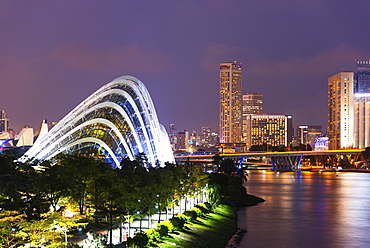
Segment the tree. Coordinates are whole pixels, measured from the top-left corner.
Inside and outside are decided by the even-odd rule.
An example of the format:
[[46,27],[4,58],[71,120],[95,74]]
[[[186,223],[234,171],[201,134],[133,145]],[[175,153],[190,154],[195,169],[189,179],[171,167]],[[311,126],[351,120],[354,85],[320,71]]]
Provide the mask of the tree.
[[249,151],[267,151],[268,149],[268,145],[265,143],[261,145],[252,145],[249,149]]
[[67,244],[67,234],[68,232],[81,226],[85,226],[88,224],[80,221],[85,217],[83,216],[77,216],[70,218],[64,218],[60,213],[51,212],[44,214],[40,220],[22,221],[18,223],[19,231],[16,232],[16,236],[22,238],[24,242],[30,245],[30,247],[58,247]]
[[[181,196],[185,196],[185,202],[188,196],[193,197],[194,197],[199,194],[206,185],[208,180],[208,176],[203,170],[201,166],[202,165],[189,163],[185,166],[185,170],[187,174],[187,175],[182,181],[182,186],[181,188],[182,192]],[[185,206],[185,211],[186,209],[186,204]]]
[[67,196],[68,188],[70,181],[68,177],[68,173],[62,165],[58,164],[53,164],[47,161],[45,161],[42,166],[43,170],[38,171],[37,176],[35,179],[35,183],[37,187],[39,192],[44,192],[54,210],[57,211],[57,206],[59,201],[63,196]]
[[364,151],[361,152],[362,160],[366,161],[366,166],[369,166],[370,164],[370,147],[366,147]]
[[236,169],[234,161],[231,159],[224,159],[226,160],[222,160],[220,163],[219,171],[225,173],[225,174],[229,174],[237,172],[237,169]]
[[63,168],[64,174],[69,176],[65,178],[67,182],[68,195],[77,205],[79,209],[81,215],[84,214],[85,202],[87,198],[87,192],[88,186],[90,182],[95,176],[99,166],[101,165],[101,161],[93,157],[80,155],[59,154],[56,158],[56,163]]
[[44,192],[40,191],[36,186],[38,171],[34,169],[34,164],[26,164],[13,162],[9,162],[7,172],[13,174],[5,174],[4,177],[6,178],[3,182],[4,187],[1,187],[0,196],[0,206],[5,209],[18,211],[26,214],[28,219],[35,219],[39,218],[40,214],[47,212],[49,207],[46,200]]
[[[94,171],[91,173],[92,179],[88,180],[87,187],[87,199],[86,203],[95,209],[99,211],[104,208],[104,204],[106,203],[107,197],[109,193],[111,185],[116,184],[121,184],[121,180],[115,176],[117,173],[112,169],[110,165],[104,162],[100,162],[98,166],[90,168]],[[98,218],[99,214],[97,211],[94,216],[95,220],[95,224],[98,224]]]
[[17,224],[21,221],[26,217],[24,214],[21,214],[17,211],[11,211],[3,210],[1,211],[0,212],[0,244],[4,245],[6,247],[16,246],[17,245],[23,243],[21,239],[16,236],[15,233],[17,230]]

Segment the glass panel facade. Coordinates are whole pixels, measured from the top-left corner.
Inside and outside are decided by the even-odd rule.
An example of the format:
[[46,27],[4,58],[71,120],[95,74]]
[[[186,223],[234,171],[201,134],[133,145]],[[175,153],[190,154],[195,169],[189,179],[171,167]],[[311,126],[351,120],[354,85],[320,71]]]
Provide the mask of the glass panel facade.
[[117,79],[98,90],[79,105],[64,118],[42,139],[33,146],[21,159],[25,160],[29,158],[42,160],[51,158],[61,152],[69,153],[88,154],[104,157],[106,161],[115,164],[115,166],[120,166],[120,161],[125,157],[133,159],[136,154],[143,152],[148,156],[148,160],[154,165],[158,161],[163,163],[168,161],[173,162],[174,160],[169,141],[167,134],[163,134],[163,130],[160,125],[156,116],[153,104],[145,87],[140,81],[132,77],[126,76]]

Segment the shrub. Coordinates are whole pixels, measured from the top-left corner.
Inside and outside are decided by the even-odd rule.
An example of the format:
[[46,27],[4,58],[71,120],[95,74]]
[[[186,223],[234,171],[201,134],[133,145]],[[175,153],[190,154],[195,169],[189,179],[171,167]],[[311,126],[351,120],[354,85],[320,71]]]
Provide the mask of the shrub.
[[207,214],[212,212],[212,209],[211,204],[210,204],[206,202],[207,203],[200,204],[196,206],[199,207],[202,211],[203,212]]
[[148,244],[151,247],[153,247],[156,242],[160,241],[161,237],[157,230],[155,229],[148,229],[146,232],[147,235],[149,239]]
[[204,204],[200,204],[194,207],[200,210],[202,214],[206,214],[210,212],[209,211]]
[[185,218],[183,218],[176,216],[178,217],[174,217],[170,219],[170,223],[171,222],[173,226],[175,231],[182,230],[186,222]]
[[156,229],[160,236],[161,237],[167,236],[170,231],[171,233],[174,229],[174,227],[170,221],[164,221],[158,224]]
[[212,206],[209,202],[205,202],[204,204],[209,211],[210,212],[212,212]]
[[188,210],[183,213],[185,216],[186,216],[190,217],[190,221],[194,221],[196,220],[198,216],[196,212],[191,210]]
[[196,207],[193,208],[188,211],[192,211],[196,212],[198,218],[199,217],[203,216],[203,214],[201,210],[202,209],[200,209]]
[[222,200],[222,195],[225,194],[221,191],[221,187],[217,185],[210,185],[209,184],[208,189],[207,201],[211,204],[211,208],[213,209],[217,207],[217,206],[221,204]]
[[175,217],[183,219],[185,222],[185,223],[189,223],[191,220],[191,218],[190,217],[183,214],[179,214]]
[[137,232],[134,237],[130,240],[130,247],[144,247],[148,245],[149,239],[146,233],[144,232]]
[[165,220],[167,221],[162,221],[161,224],[166,225],[168,226],[169,230],[169,232],[171,232],[175,229],[174,228],[172,224],[169,220]]

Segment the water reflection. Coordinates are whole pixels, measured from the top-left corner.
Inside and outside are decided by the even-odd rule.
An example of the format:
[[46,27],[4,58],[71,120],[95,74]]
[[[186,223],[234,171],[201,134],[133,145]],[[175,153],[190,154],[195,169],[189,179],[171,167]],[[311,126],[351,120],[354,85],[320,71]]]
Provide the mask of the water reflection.
[[370,173],[272,173],[274,174],[251,172],[246,186],[249,193],[263,198],[267,201],[253,207],[242,209],[239,213],[239,226],[249,231],[243,237],[240,247],[370,247],[370,213],[369,209],[370,203]]

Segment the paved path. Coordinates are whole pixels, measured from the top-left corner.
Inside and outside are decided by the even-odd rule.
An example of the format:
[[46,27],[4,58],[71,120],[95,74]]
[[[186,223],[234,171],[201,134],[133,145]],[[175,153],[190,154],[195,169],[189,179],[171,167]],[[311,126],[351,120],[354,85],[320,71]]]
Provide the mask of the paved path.
[[[155,228],[158,223],[159,217],[158,213],[152,216],[148,217],[149,216],[144,216],[141,222],[141,231],[145,231],[150,228]],[[140,219],[136,219],[131,223],[130,230],[128,227],[128,223],[125,223],[122,232],[122,236],[125,237],[127,232],[130,237],[134,236],[136,232],[140,231]],[[184,207],[180,211],[180,206],[176,206],[173,210],[167,212],[169,213],[162,212],[160,216],[160,220],[163,221],[172,217],[174,215],[184,212]],[[119,228],[115,228],[112,233],[113,239],[112,243],[116,245],[120,243],[120,232]],[[70,242],[79,244],[88,236],[84,235],[75,235],[67,240]],[[108,234],[108,229],[104,229],[96,233]],[[191,202],[193,204],[187,203],[187,209],[189,209],[196,205]],[[184,203],[181,205],[184,206]],[[125,241],[125,239],[121,241]]]

